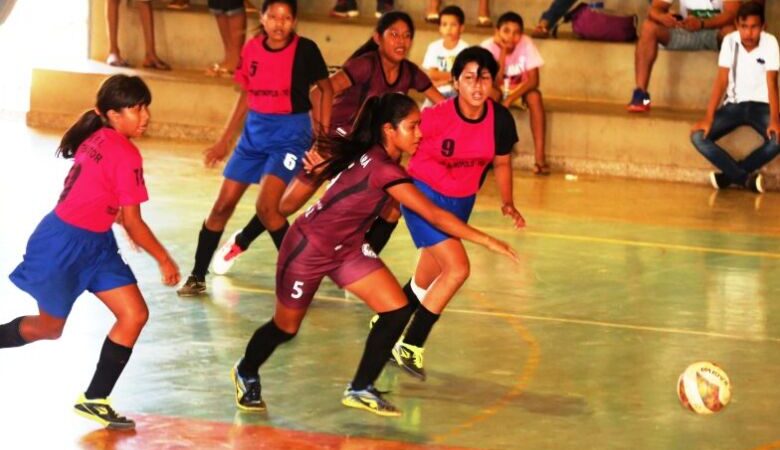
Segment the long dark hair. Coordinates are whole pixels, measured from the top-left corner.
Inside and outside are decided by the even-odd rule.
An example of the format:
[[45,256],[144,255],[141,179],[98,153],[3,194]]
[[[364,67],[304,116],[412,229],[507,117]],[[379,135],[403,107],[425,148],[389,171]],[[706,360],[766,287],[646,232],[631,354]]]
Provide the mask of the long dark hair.
[[383,125],[390,123],[394,128],[417,107],[416,102],[405,94],[397,93],[387,93],[380,96],[374,96],[367,99],[361,108],[356,119],[351,133],[345,137],[338,136],[320,142],[319,145],[329,157],[325,163],[325,168],[318,177],[321,180],[329,179],[335,176],[355,162],[359,160],[361,156],[373,146],[383,144]]
[[109,126],[106,117],[108,111],[119,111],[123,108],[132,107],[139,105],[149,105],[152,100],[150,90],[140,77],[116,74],[103,81],[98,91],[94,109],[86,111],[65,133],[55,154],[64,158],[73,158],[80,144],[96,131],[105,126]]
[[[390,11],[383,14],[377,22],[374,32],[381,36],[392,25],[399,21],[405,22],[409,29],[412,39],[414,38],[415,30],[413,21],[407,13],[400,11]],[[378,44],[374,41],[372,36],[347,59],[348,61],[369,52],[378,50]]]

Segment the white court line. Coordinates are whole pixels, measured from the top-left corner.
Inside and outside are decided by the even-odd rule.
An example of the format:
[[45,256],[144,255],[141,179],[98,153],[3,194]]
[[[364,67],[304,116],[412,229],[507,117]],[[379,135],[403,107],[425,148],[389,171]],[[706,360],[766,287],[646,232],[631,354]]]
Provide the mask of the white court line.
[[[780,343],[780,338],[764,336],[760,337],[743,336],[734,334],[659,327],[626,324],[580,319],[574,319],[499,312],[481,311],[453,308],[447,308],[446,312],[471,315],[520,319],[538,321],[583,325],[628,330],[707,337],[743,341]],[[361,301],[326,295],[315,295],[315,299],[328,302],[352,304],[364,304]],[[233,285],[232,288],[237,290],[274,295],[276,291],[269,289],[245,287]]]

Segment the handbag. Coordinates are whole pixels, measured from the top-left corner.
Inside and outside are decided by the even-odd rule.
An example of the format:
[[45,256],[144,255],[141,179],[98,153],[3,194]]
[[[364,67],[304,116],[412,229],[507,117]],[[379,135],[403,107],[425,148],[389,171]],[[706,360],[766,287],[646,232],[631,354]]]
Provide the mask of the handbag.
[[582,39],[599,41],[622,42],[629,42],[637,39],[637,27],[638,19],[637,15],[627,15],[598,8],[591,8],[587,3],[580,3],[564,16],[564,22],[571,22],[574,33]]

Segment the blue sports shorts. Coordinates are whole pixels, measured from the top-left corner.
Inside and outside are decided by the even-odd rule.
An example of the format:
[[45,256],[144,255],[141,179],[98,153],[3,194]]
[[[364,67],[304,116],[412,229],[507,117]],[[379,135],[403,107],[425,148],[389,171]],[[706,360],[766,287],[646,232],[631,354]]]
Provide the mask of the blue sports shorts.
[[311,146],[313,142],[311,121],[308,113],[292,114],[263,114],[249,110],[242,135],[223,172],[224,177],[241,183],[250,184],[258,183],[266,175],[274,175],[288,184],[301,168],[303,155]]
[[36,299],[41,309],[48,314],[62,319],[68,316],[77,297],[86,290],[95,293],[137,283],[132,271],[120,254],[113,232],[94,232],[73,226],[61,220],[55,213],[51,212],[43,218],[29,239],[23,260],[9,276],[13,283]]
[[[430,247],[452,237],[436,228],[416,213],[401,205],[401,210],[406,223],[416,247],[421,248]],[[425,183],[415,179],[413,181],[415,186],[435,204],[441,208],[452,213],[464,222],[467,222],[474,206],[476,195],[464,197],[453,197],[447,196],[436,191]]]

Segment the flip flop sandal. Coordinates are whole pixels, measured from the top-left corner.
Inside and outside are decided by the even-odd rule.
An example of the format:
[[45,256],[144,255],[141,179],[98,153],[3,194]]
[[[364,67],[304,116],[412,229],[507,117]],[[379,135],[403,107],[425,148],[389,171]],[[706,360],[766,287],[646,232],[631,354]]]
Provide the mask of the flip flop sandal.
[[425,20],[427,22],[433,24],[438,24],[439,22],[439,14],[437,13],[430,13],[426,15]]
[[109,56],[106,60],[106,64],[107,64],[113,67],[127,68],[132,67],[128,60],[124,59],[120,57],[115,57]]
[[541,176],[545,176],[550,175],[550,169],[549,165],[545,163],[539,164],[540,163],[535,163],[533,169],[533,174],[536,175]]
[[477,22],[477,26],[480,27],[492,27],[493,25],[492,20],[487,16],[479,16]]
[[144,62],[142,66],[144,68],[163,71],[171,71],[171,66],[165,62],[161,60],[155,60],[150,62]]
[[205,71],[205,75],[211,77],[217,77],[228,78],[233,76],[234,72],[218,63],[215,63]]

